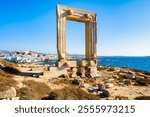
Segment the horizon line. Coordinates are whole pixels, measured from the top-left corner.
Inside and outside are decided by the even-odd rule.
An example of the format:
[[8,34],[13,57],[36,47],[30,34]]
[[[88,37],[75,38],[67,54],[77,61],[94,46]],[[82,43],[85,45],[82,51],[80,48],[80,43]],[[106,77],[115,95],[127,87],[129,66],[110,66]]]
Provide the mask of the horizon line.
[[[150,57],[150,55],[97,55],[97,57],[102,57],[100,56],[105,57],[111,56],[114,57],[112,56],[117,57]],[[58,54],[56,53],[45,52],[37,51],[32,50],[34,51],[30,50],[19,50],[19,51],[28,51],[40,53],[47,54],[56,54],[54,55]],[[68,53],[66,54],[69,55],[76,55],[85,56],[85,54],[75,53],[76,54],[72,53],[74,54]],[[2,51],[13,52],[18,50],[4,50],[0,50],[0,53]]]

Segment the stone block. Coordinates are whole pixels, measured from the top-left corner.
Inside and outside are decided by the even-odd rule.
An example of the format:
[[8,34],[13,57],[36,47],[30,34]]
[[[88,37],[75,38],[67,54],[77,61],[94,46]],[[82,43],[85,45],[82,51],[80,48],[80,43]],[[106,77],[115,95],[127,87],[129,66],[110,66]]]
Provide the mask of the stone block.
[[54,77],[58,78],[60,76],[64,74],[68,74],[66,69],[62,69],[64,70],[52,71],[44,71],[44,77],[50,78]]
[[106,83],[105,86],[106,88],[110,88],[114,86],[114,84],[112,83]]
[[90,73],[97,73],[97,68],[95,67],[90,67],[89,70],[90,68]]
[[113,78],[118,79],[120,77],[117,75],[112,75]]
[[63,69],[68,66],[65,65],[65,62],[58,61],[57,66],[59,69]]
[[76,78],[77,76],[77,72],[72,72],[70,76],[72,78]]
[[78,70],[79,73],[85,73],[85,67],[79,67]]
[[71,67],[76,67],[77,65],[76,61],[67,61],[63,62],[59,61],[57,64],[57,65],[59,69],[63,69]]
[[19,97],[15,97],[11,98],[11,100],[19,100],[21,98]]
[[108,79],[104,82],[107,83],[113,83],[114,81],[115,80],[111,78],[109,79]]
[[79,60],[78,63],[79,66],[84,67],[88,65],[86,64],[88,64],[86,60]]
[[49,71],[57,71],[58,69],[58,67],[49,67]]
[[135,78],[135,74],[126,74],[125,73],[124,78],[130,79],[134,79]]
[[75,67],[70,70],[73,72],[77,72],[77,68]]
[[85,73],[82,73],[81,76],[81,78],[85,78]]
[[88,70],[89,74],[98,74],[97,69],[96,67],[88,67]]
[[98,74],[94,73],[90,73],[90,76],[93,78],[99,78],[101,76]]
[[89,66],[96,66],[95,62],[92,60],[89,61]]
[[76,67],[77,66],[77,62],[75,61],[68,61],[66,62],[69,66],[70,67]]
[[[96,24],[97,26],[96,19],[96,13],[95,13],[74,8],[72,8],[64,6],[58,5],[57,8],[57,40],[57,46],[58,56],[58,60],[66,61],[66,29],[66,20],[72,20],[79,22],[84,22],[86,26],[85,25],[86,29],[85,31],[86,37],[86,52],[85,50],[86,55],[85,55],[87,59],[96,59]],[[85,66],[87,65],[81,62],[80,66]],[[58,67],[60,67],[59,65]]]

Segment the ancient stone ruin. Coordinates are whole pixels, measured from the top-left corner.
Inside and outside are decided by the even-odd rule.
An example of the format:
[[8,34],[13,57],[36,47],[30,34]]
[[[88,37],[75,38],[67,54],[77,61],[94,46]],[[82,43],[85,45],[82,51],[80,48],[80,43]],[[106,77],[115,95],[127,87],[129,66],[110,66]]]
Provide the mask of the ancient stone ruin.
[[[97,25],[96,18],[96,13],[91,12],[78,9],[74,8],[67,7],[65,6],[57,5],[57,42],[58,60],[58,68],[61,69],[71,68],[72,72],[71,71],[72,75],[70,76],[75,77],[77,73],[78,72],[81,76],[82,77],[86,77],[84,76],[89,75],[92,77],[95,77],[93,76],[97,75],[97,69],[96,56],[97,58],[96,51],[97,38],[97,34],[96,23]],[[86,30],[85,33],[86,37],[85,46],[85,60],[79,60],[78,63],[75,61],[68,61],[66,55],[66,20],[70,20],[74,21],[81,22],[85,23]]]

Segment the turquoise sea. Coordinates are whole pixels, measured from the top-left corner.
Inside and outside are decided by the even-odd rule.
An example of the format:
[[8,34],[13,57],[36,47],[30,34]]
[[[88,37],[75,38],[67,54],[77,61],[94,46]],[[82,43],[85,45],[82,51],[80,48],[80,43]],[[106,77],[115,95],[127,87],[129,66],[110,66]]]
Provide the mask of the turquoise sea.
[[99,65],[108,66],[114,66],[125,67],[141,70],[150,71],[150,57],[120,57],[115,56],[111,57],[99,57],[98,59],[98,63]]
[[[122,57],[118,56],[109,56],[105,57],[98,57],[97,61],[98,65],[107,66],[111,66],[126,67],[135,69],[149,71],[150,73],[150,57],[126,57],[122,56],[124,57],[120,56]],[[54,64],[57,62],[55,61],[50,61],[52,62],[44,63],[45,64]]]

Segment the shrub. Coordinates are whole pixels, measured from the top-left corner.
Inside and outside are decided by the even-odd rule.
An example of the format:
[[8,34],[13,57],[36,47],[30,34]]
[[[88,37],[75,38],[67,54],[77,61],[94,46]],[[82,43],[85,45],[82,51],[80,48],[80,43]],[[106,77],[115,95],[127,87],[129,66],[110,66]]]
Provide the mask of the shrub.
[[1,68],[3,71],[11,74],[17,74],[21,72],[17,69],[18,65],[14,63],[8,62],[4,60],[0,59],[0,64],[1,62],[4,66],[4,68]]
[[7,90],[11,87],[13,87],[17,85],[18,83],[19,82],[13,79],[14,78],[10,78],[2,77],[0,75],[0,91],[6,91]]
[[138,96],[140,97],[136,97],[135,100],[150,100],[150,96]]
[[6,61],[2,59],[0,59],[0,63],[1,63],[6,67],[11,67],[15,68],[19,66],[18,65],[14,63]]
[[86,93],[86,92],[79,88],[75,86],[70,86],[72,85],[65,87],[62,89],[58,90],[54,90],[50,93],[48,97],[42,98],[45,100],[58,100],[56,99],[61,100],[59,99],[64,100],[71,100],[69,99],[74,100],[99,100],[100,98],[98,96]]
[[38,95],[37,97],[36,93],[34,93],[32,89],[30,87],[26,86],[27,87],[23,87],[18,90],[17,91],[17,96],[20,97],[21,100],[29,100],[38,99]]
[[0,70],[0,78],[4,78],[4,77],[8,78],[12,78],[13,76],[11,74],[5,73],[1,68]]
[[50,88],[46,83],[34,81],[35,80],[25,80],[27,81],[23,81],[23,84],[27,85],[25,86],[27,87],[23,87],[19,89],[18,89],[17,93],[18,91],[17,95],[21,98],[19,99],[24,99],[22,100],[27,99],[31,100],[36,99],[40,99],[46,96],[50,93],[51,89]]

